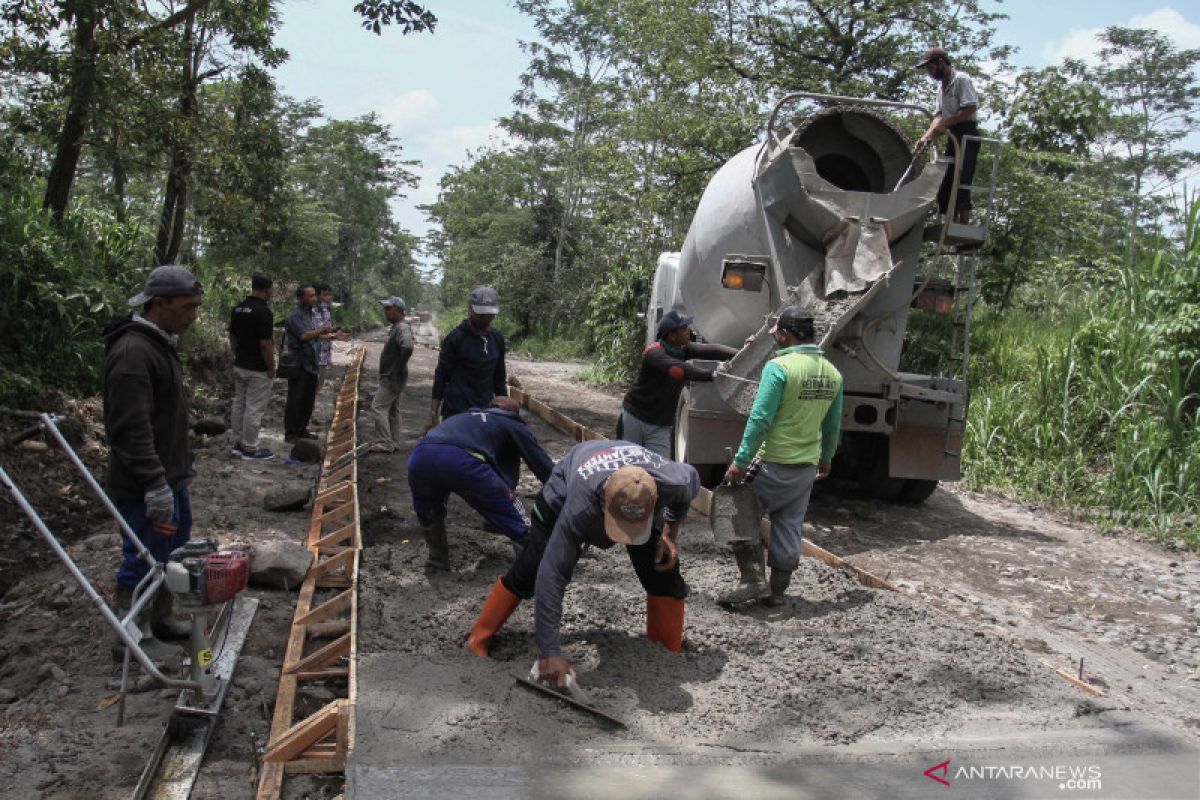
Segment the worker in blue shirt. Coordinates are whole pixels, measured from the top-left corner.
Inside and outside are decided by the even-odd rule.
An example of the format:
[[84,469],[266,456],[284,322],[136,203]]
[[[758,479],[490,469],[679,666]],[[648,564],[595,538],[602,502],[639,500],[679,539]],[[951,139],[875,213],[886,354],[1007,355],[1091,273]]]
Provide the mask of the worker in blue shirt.
[[449,552],[445,524],[448,495],[457,494],[518,548],[526,539],[530,521],[516,490],[522,460],[543,484],[551,473],[553,462],[520,417],[517,401],[505,396],[496,396],[491,406],[473,408],[449,418],[429,431],[412,450],[407,463],[409,484],[414,506],[428,549],[426,570],[449,570]]

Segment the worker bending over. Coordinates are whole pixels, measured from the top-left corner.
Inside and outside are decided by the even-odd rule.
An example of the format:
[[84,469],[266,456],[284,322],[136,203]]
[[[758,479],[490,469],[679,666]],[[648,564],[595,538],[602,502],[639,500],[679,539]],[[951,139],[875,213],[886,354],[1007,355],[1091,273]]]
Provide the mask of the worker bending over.
[[622,543],[647,594],[647,637],[674,652],[682,650],[684,602],[688,590],[680,571],[676,538],[690,504],[700,489],[699,476],[692,466],[671,461],[641,446],[625,441],[596,440],[578,444],[559,460],[533,506],[530,534],[525,546],[506,575],[498,578],[467,643],[476,655],[487,656],[492,638],[522,600],[534,597],[536,636],[540,676],[561,681],[572,669],[561,652],[560,627],[564,594],[585,543],[603,550]]
[[745,479],[752,460],[759,459],[760,467],[751,484],[760,509],[768,514],[771,527],[767,563],[771,568],[769,587],[764,577],[762,539],[733,543],[740,576],[739,587],[717,598],[722,605],[761,600],[772,606],[782,603],[801,554],[802,530],[813,482],[828,476],[840,434],[843,377],[815,343],[814,315],[799,306],[786,306],[771,331],[779,348],[775,358],[766,363],[739,449],[725,475],[725,482],[736,485]]
[[448,495],[457,494],[516,545],[526,540],[530,522],[515,488],[519,479],[520,463],[523,459],[540,482],[545,483],[554,464],[519,415],[519,405],[508,396],[496,396],[489,407],[475,408],[449,418],[428,432],[413,449],[407,462],[408,478],[414,506],[428,549],[426,570],[449,570],[449,554],[445,523]]

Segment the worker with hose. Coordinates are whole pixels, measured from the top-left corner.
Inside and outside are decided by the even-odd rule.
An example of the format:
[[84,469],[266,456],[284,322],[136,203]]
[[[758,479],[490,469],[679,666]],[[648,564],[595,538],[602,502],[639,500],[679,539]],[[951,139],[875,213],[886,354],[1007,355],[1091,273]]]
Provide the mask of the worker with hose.
[[530,532],[526,545],[506,575],[498,578],[466,646],[477,655],[487,656],[492,638],[523,599],[535,598],[535,621],[539,676],[563,685],[572,668],[562,653],[560,628],[564,595],[585,542],[603,550],[623,543],[647,597],[646,636],[674,653],[682,649],[685,598],[689,590],[681,575],[676,539],[691,502],[700,489],[699,475],[692,466],[671,461],[641,446],[626,441],[595,440],[578,444],[559,460],[534,504]]
[[760,509],[768,514],[771,525],[767,563],[771,568],[769,586],[764,575],[762,540],[757,534],[751,540],[732,543],[740,574],[739,587],[717,598],[723,606],[760,600],[769,605],[781,605],[801,554],[802,528],[813,483],[828,476],[840,433],[843,378],[815,343],[814,314],[798,305],[783,307],[771,332],[780,350],[765,366],[739,449],[725,475],[725,483],[738,484],[747,479],[752,463],[758,462],[751,484]]
[[637,376],[624,397],[619,423],[618,438],[640,444],[664,457],[671,458],[671,433],[679,398],[688,381],[711,381],[714,368],[689,363],[689,359],[729,360],[737,353],[736,349],[722,345],[692,342],[691,316],[683,316],[673,308],[663,316],[657,327],[657,340],[645,348]]
[[[953,68],[950,55],[944,48],[934,47],[926,51],[916,68],[924,70],[929,77],[939,83],[934,116],[927,130],[918,141],[916,147],[919,154],[945,133],[954,141],[947,141],[945,155],[953,159],[957,151],[961,151],[960,187],[954,202],[954,222],[968,225],[972,203],[969,188],[973,182],[980,145],[978,140],[964,141],[964,136],[978,137],[979,132],[976,120],[978,101],[972,80],[967,74]],[[954,169],[947,169],[937,197],[940,213],[947,214],[954,177]]]

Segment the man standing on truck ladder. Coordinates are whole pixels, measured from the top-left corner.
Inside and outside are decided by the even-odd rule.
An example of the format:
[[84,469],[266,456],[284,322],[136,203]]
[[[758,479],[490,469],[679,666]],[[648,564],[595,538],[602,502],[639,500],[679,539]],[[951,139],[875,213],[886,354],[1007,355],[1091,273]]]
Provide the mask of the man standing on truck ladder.
[[623,399],[619,438],[639,444],[664,457],[671,458],[671,436],[678,400],[687,381],[711,381],[714,369],[688,363],[688,359],[700,358],[726,361],[738,353],[735,349],[724,345],[692,343],[690,326],[694,318],[672,309],[663,316],[657,327],[657,340],[645,348],[637,376]]
[[843,380],[836,367],[825,358],[816,342],[813,313],[795,305],[782,308],[772,332],[780,349],[762,370],[759,388],[746,425],[742,442],[724,477],[728,484],[742,483],[754,459],[761,464],[751,483],[760,508],[769,515],[771,530],[767,562],[771,569],[769,587],[764,579],[762,540],[733,543],[741,579],[737,588],[717,598],[723,606],[758,600],[770,605],[781,605],[801,554],[802,528],[813,483],[828,476],[840,433]]
[[[978,136],[979,132],[976,122],[977,97],[972,81],[968,75],[952,68],[950,56],[944,48],[933,47],[926,52],[915,68],[923,68],[931,79],[939,81],[940,86],[936,102],[936,112],[926,132],[918,141],[916,147],[918,152],[922,151],[947,131],[957,144],[948,140],[945,154],[953,159],[957,149],[962,151],[959,186],[970,186],[973,182],[980,142],[976,140],[964,143],[964,136]],[[968,224],[972,205],[971,192],[960,187],[955,204],[955,223]],[[947,169],[938,194],[939,212],[946,214],[954,178],[952,167]]]
[[495,396],[507,396],[507,382],[505,358],[506,346],[503,335],[491,325],[499,311],[498,295],[492,287],[479,286],[470,293],[468,316],[443,338],[434,375],[430,416],[425,426],[426,432],[437,425],[439,421],[472,408],[487,407]]

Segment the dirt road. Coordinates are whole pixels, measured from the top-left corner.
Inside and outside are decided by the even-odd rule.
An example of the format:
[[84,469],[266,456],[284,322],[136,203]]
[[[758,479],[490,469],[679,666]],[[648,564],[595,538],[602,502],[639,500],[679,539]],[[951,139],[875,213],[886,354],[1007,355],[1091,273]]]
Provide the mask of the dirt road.
[[[490,660],[468,658],[462,643],[491,585],[512,558],[506,540],[482,531],[479,518],[457,500],[450,505],[451,574],[424,576],[424,549],[406,492],[404,456],[371,456],[360,470],[366,489],[360,492],[367,533],[360,650],[359,737],[346,787],[353,797],[416,796],[445,787],[500,782],[516,795],[546,788],[544,768],[598,770],[616,764],[755,767],[791,763],[810,748],[844,757],[898,758],[915,750],[975,748],[990,753],[1024,744],[1059,752],[1115,752],[1106,737],[1115,729],[1193,748],[1198,713],[1195,606],[1200,577],[1194,558],[1100,536],[1012,504],[944,490],[920,508],[885,506],[826,495],[815,500],[811,520],[814,540],[903,586],[911,595],[866,589],[843,573],[806,560],[784,608],[732,614],[715,606],[713,597],[736,579],[731,559],[713,545],[703,517],[692,515],[681,537],[689,596],[685,652],[675,657],[644,640],[644,600],[626,557],[616,548],[581,562],[565,601],[565,650],[598,705],[628,721],[628,730],[614,733],[515,687],[511,674],[527,671],[534,656],[531,608],[521,606],[496,638]],[[509,368],[527,391],[597,430],[613,430],[620,397],[570,381],[571,366],[513,361]],[[434,352],[417,352],[404,408],[414,425],[426,412]],[[1088,696],[1039,662],[1068,667],[1083,655],[1085,678],[1111,688],[1109,697]],[[572,444],[535,418],[528,423],[554,457]],[[531,498],[538,485],[526,474],[519,490]],[[1120,570],[1136,565],[1144,580],[1122,579]],[[396,794],[402,776],[418,788]],[[1166,594],[1137,594],[1137,587],[1150,585]]]
[[[734,614],[715,607],[713,597],[735,580],[731,559],[712,544],[705,518],[693,514],[682,533],[683,573],[690,586],[685,652],[674,656],[644,640],[644,599],[625,555],[614,548],[581,562],[566,599],[564,630],[567,653],[597,702],[629,724],[619,733],[517,687],[511,675],[527,672],[534,655],[531,604],[521,606],[496,639],[491,660],[471,658],[461,645],[492,583],[511,558],[511,549],[458,500],[451,505],[452,573],[427,578],[421,568],[425,554],[406,490],[405,457],[427,412],[435,352],[420,348],[404,400],[405,440],[402,455],[369,455],[361,462],[359,494],[365,539],[360,604],[359,735],[345,789],[353,798],[469,795],[475,786],[492,798],[550,793],[559,796],[785,796],[814,781],[833,792],[894,797],[933,785],[920,773],[943,757],[979,762],[1031,753],[1110,759],[1132,752],[1175,760],[1133,764],[1195,794],[1200,712],[1197,615],[1200,569],[1195,555],[1103,535],[1029,507],[950,489],[940,490],[921,508],[887,506],[824,493],[814,499],[809,531],[815,542],[892,581],[913,596],[871,590],[818,562],[805,562],[784,608]],[[174,701],[152,689],[131,697],[126,726],[115,729],[108,636],[9,506],[0,504],[0,778],[13,797],[127,797]],[[293,592],[252,590],[262,602],[194,797],[225,798],[251,795],[295,598]],[[281,481],[312,480],[311,467],[231,461],[222,439],[199,440],[195,535],[214,535],[223,541],[304,540],[308,512],[264,512],[262,494]],[[24,449],[0,456],[40,489],[40,498],[85,570],[108,587],[114,560],[115,534],[66,481],[61,457]],[[613,430],[620,394],[570,381],[577,366],[512,360],[510,370],[528,391],[596,430]],[[343,789],[340,779],[295,775],[285,781],[284,797],[332,797]],[[1076,670],[1081,657],[1085,679],[1107,689],[1107,697],[1085,695],[1040,662]],[[528,423],[554,457],[572,444],[537,419]],[[267,445],[279,451],[280,383],[267,425]],[[381,335],[370,337],[363,401],[372,389]],[[85,436],[84,455],[95,472],[104,450],[94,429]],[[310,685],[304,701],[320,702],[327,687]],[[528,499],[539,487],[527,473],[519,489]],[[1131,784],[1125,793],[1089,796],[1156,796]],[[371,436],[364,401],[359,438]],[[1121,786],[1113,765],[1105,787]],[[327,417],[328,389],[316,414]]]

